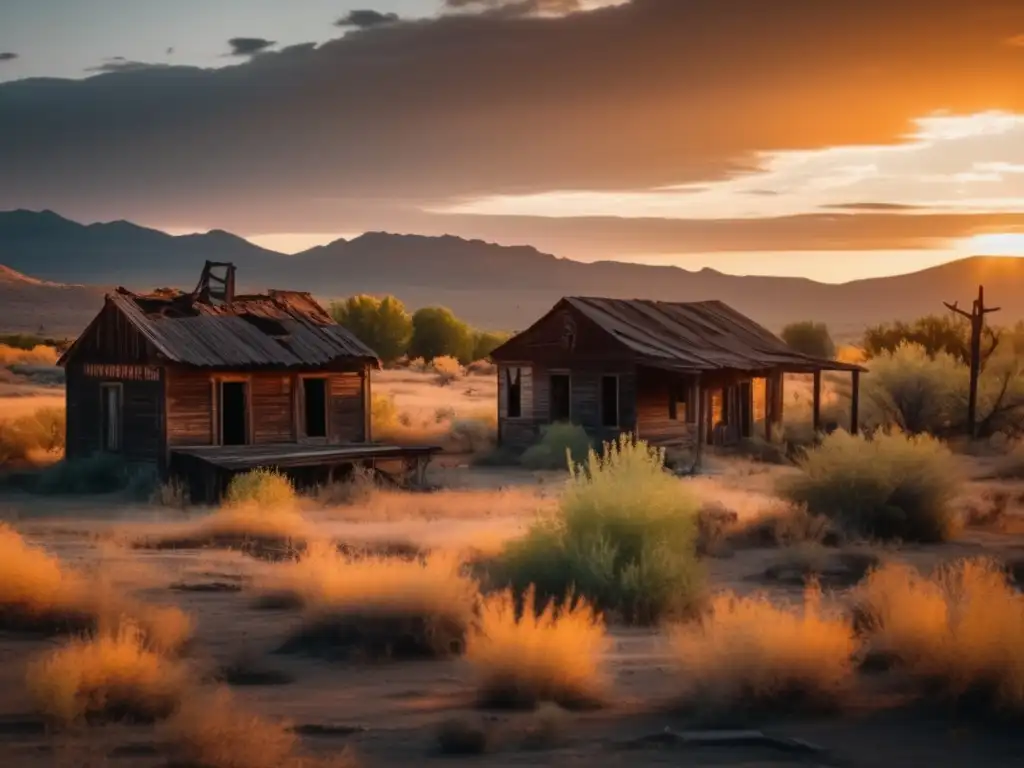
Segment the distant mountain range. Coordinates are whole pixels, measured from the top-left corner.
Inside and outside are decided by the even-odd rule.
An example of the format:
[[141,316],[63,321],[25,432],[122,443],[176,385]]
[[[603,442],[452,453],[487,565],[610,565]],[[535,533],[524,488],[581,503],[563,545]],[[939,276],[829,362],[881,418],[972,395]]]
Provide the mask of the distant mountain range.
[[[980,283],[985,283],[987,302],[1004,308],[990,320],[1007,324],[1024,318],[1024,260],[996,257],[970,257],[917,273],[832,285],[799,278],[727,275],[710,269],[697,271],[614,262],[582,263],[556,257],[527,246],[504,246],[451,236],[431,237],[374,232],[288,255],[261,248],[231,233],[216,230],[203,234],[175,236],[124,221],[83,225],[50,212],[0,211],[0,263],[10,269],[0,273],[0,329],[33,329],[40,324],[53,333],[81,329],[99,306],[100,286],[122,285],[139,291],[166,286],[193,289],[205,260],[230,261],[237,265],[239,290],[262,290],[269,287],[307,290],[323,300],[359,293],[392,293],[411,307],[442,304],[481,328],[519,329],[529,324],[563,295],[591,295],[685,301],[718,298],[775,330],[790,321],[805,319],[824,321],[839,335],[855,335],[867,324],[944,311],[942,302],[957,300],[968,306]],[[824,254],[808,254],[807,258],[834,258]]]

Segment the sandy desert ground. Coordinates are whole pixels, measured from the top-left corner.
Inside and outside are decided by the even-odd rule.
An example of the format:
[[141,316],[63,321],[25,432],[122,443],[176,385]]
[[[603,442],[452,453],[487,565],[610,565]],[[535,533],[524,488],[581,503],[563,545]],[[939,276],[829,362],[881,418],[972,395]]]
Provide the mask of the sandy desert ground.
[[[473,669],[462,659],[411,661],[334,661],[276,652],[299,620],[296,613],[256,609],[254,585],[282,564],[238,552],[213,549],[142,550],[133,544],[194,524],[210,510],[173,510],[112,497],[41,497],[11,490],[0,493],[0,520],[71,567],[100,573],[112,589],[148,602],[178,606],[195,620],[194,636],[184,658],[209,688],[231,668],[244,670],[228,685],[240,709],[289,722],[310,756],[351,755],[361,766],[470,765],[634,766],[639,765],[820,766],[1018,766],[1024,743],[1019,731],[908,699],[898,684],[868,682],[844,713],[796,716],[765,713],[738,721],[714,721],[670,707],[680,679],[662,635],[655,629],[609,627],[613,642],[601,663],[612,684],[605,708],[574,713],[551,706],[532,712],[483,711],[475,707]],[[377,492],[353,503],[335,506],[309,505],[303,512],[317,535],[338,542],[413,546],[422,550],[488,550],[521,533],[538,512],[557,502],[565,473],[473,467],[457,456],[434,465],[430,479],[441,489],[430,493]],[[28,665],[63,641],[22,632],[0,631],[0,765],[25,767],[166,766],[171,763],[159,725],[107,725],[55,730],[33,710],[25,680]],[[997,529],[969,528],[950,544],[871,548],[882,561],[905,561],[925,569],[943,561],[982,554],[1012,563],[1024,558],[1024,526],[1015,525],[1024,483],[981,479],[985,468],[974,463],[964,506],[1002,491],[1010,505],[1009,524]],[[732,459],[713,460],[705,477],[677,481],[703,499],[748,517],[772,503],[771,490],[779,475],[794,470]],[[799,579],[770,578],[772,566],[794,556],[788,549],[765,545],[704,558],[710,589],[749,594],[764,591],[776,602],[797,599],[803,590]],[[400,407],[426,422],[437,408],[450,407],[465,415],[485,408],[493,396],[485,384],[438,388],[409,373],[387,372],[374,384],[376,392],[391,391]],[[740,727],[807,742],[781,746],[683,744],[665,732]],[[487,753],[467,756],[448,754],[439,747],[438,730],[453,721],[487,733]],[[54,392],[0,400],[6,414],[19,401],[56,396]],[[827,599],[841,601],[850,583],[829,584]]]

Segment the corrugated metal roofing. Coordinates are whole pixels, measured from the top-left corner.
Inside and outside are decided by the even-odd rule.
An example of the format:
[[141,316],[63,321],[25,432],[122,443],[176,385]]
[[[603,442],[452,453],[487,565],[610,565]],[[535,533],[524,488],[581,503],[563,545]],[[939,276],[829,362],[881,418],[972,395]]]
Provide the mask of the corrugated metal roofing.
[[660,366],[696,371],[721,369],[760,370],[780,368],[792,370],[863,370],[860,366],[808,356],[795,351],[767,329],[720,301],[680,302],[584,297],[569,297],[563,299],[635,352],[641,360]]
[[267,295],[238,297],[229,304],[217,306],[199,301],[191,294],[143,296],[120,289],[107,297],[159,351],[171,361],[198,367],[291,367],[323,365],[341,359],[361,359],[380,365],[376,354],[347,330],[338,324],[309,294],[291,291],[270,291]]

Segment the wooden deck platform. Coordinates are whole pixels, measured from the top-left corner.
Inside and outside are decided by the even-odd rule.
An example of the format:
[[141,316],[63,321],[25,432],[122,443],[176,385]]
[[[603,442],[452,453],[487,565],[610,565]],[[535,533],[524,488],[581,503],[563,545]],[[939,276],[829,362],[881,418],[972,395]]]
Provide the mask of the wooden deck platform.
[[442,449],[438,446],[404,446],[381,444],[312,445],[306,444],[267,444],[265,445],[179,447],[170,450],[170,474],[187,484],[192,502],[213,503],[219,501],[233,475],[258,468],[273,468],[286,472],[298,486],[310,486],[336,479],[336,472],[358,465],[380,470],[379,464],[399,465],[405,474],[411,475],[411,483],[421,486],[425,484],[425,471],[432,457]]

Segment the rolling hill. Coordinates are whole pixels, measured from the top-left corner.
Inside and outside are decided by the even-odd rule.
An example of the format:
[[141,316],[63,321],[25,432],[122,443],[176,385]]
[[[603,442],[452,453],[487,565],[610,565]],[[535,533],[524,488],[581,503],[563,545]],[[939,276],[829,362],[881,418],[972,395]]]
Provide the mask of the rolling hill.
[[372,232],[350,240],[340,240],[291,256],[255,246],[240,237],[218,230],[196,235],[174,236],[126,222],[81,225],[52,212],[0,211],[0,264],[37,278],[35,282],[21,274],[0,296],[22,296],[16,304],[0,303],[0,328],[28,328],[60,308],[59,323],[68,323],[73,307],[92,306],[79,325],[95,310],[100,289],[56,284],[122,285],[141,290],[164,285],[192,289],[205,259],[235,262],[240,290],[260,290],[270,287],[309,290],[323,300],[362,292],[395,294],[411,307],[441,303],[480,327],[521,329],[566,294],[677,300],[721,299],[775,330],[790,321],[811,318],[826,322],[839,335],[858,333],[865,324],[943,311],[942,300],[968,302],[981,282],[986,285],[988,302],[1004,309],[991,319],[1006,323],[1024,319],[1024,260],[995,257],[971,257],[916,273],[833,285],[798,278],[728,275],[709,269],[697,271],[614,262],[581,263],[543,253],[529,246],[504,246],[450,236],[430,237]]

